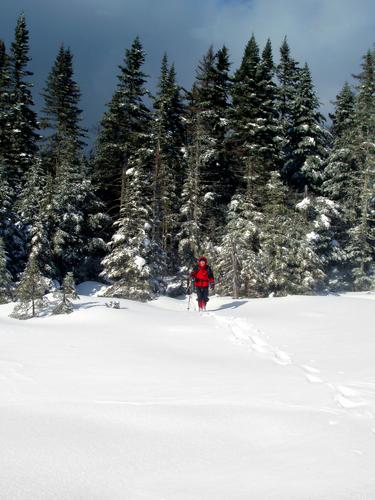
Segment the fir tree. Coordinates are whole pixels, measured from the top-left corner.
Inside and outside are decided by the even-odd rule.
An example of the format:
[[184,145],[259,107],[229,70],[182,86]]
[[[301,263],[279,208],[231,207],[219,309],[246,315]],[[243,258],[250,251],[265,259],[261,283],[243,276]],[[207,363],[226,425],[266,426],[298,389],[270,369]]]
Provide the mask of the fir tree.
[[103,207],[97,198],[83,154],[85,131],[80,124],[82,111],[79,107],[80,91],[74,78],[72,53],[62,45],[48,77],[44,92],[43,127],[48,132],[42,158],[42,164],[34,176],[35,182],[31,182],[24,198],[24,204],[28,205],[28,200],[36,189],[42,189],[45,182],[44,197],[49,200],[44,214],[38,214],[37,223],[32,227],[47,250],[46,241],[51,241],[48,250],[53,260],[50,264],[43,262],[48,274],[55,272],[55,278],[61,279],[70,270],[83,279],[94,278],[99,271],[99,263],[105,252],[105,245],[102,237],[104,228],[110,221],[102,212]]
[[282,141],[281,140],[282,128],[279,124],[280,117],[277,108],[277,87],[274,81],[275,69],[273,58],[271,41],[268,39],[264,49],[262,55],[258,70],[258,89],[260,105],[259,116],[257,122],[260,127],[258,140],[263,161],[270,173],[280,167]]
[[[40,199],[37,205],[37,210],[32,215],[32,222],[30,221],[30,225],[28,230],[30,253],[32,252],[39,268],[43,276],[49,279],[55,279],[59,276],[52,250],[52,241],[53,231],[55,227],[54,223],[53,202],[53,192],[54,180],[51,174],[47,175],[42,189],[40,192]],[[39,188],[36,190],[39,192]]]
[[126,177],[125,173],[129,167],[129,159],[137,150],[143,139],[150,121],[150,113],[143,101],[143,97],[149,94],[145,87],[146,77],[142,70],[145,59],[145,54],[140,41],[137,36],[130,49],[126,49],[124,65],[119,66],[121,71],[118,77],[119,82],[102,120],[96,146],[94,165],[94,179],[99,188],[99,195],[104,202],[108,213],[112,216],[113,220],[117,220],[126,192]]
[[266,283],[267,291],[277,296],[282,296],[287,294],[293,287],[292,269],[296,250],[295,245],[300,243],[292,240],[293,224],[293,215],[287,205],[287,189],[282,183],[279,172],[273,171],[267,185],[267,201],[265,205],[259,238],[261,251],[260,252],[266,271],[267,276]]
[[219,249],[219,253],[216,264],[216,269],[219,280],[216,288],[219,294],[229,294],[235,297],[258,297],[266,295],[266,269],[259,253],[259,227],[263,218],[262,214],[257,211],[249,191],[242,195],[235,195],[230,203],[226,226]]
[[57,176],[66,143],[70,141],[70,147],[79,153],[84,145],[83,139],[85,136],[86,130],[82,128],[80,124],[82,111],[79,107],[79,103],[81,95],[78,85],[74,80],[73,63],[73,56],[70,49],[65,49],[63,44],[60,49],[47,79],[46,86],[43,93],[44,101],[44,106],[42,109],[42,115],[41,126],[45,130],[44,139],[46,143],[46,147],[44,153],[45,161],[49,166],[49,171],[53,176]]
[[256,141],[257,127],[257,121],[259,114],[260,102],[258,92],[258,82],[260,58],[259,49],[254,36],[252,36],[246,47],[240,68],[235,72],[232,91],[231,124],[232,133],[230,139],[230,145],[231,153],[235,163],[234,167],[237,177],[239,186],[242,187],[249,182],[255,187],[263,185],[262,179],[264,172],[257,156],[257,152],[253,146]]
[[288,186],[292,184],[291,179],[293,175],[293,156],[292,142],[294,142],[291,136],[293,129],[294,118],[293,113],[299,77],[299,73],[300,69],[298,63],[291,57],[289,45],[285,37],[280,49],[280,61],[276,69],[276,74],[278,79],[277,96],[277,109],[280,117],[281,137],[281,171],[283,179]]
[[37,143],[39,136],[37,133],[38,127],[36,114],[32,109],[34,105],[31,90],[32,85],[28,79],[34,74],[26,68],[30,60],[28,55],[29,49],[29,34],[27,28],[24,14],[21,14],[17,22],[15,33],[15,38],[11,46],[10,61],[10,110],[9,119],[11,130],[11,139],[10,148],[6,157],[9,163],[9,169],[8,181],[16,196],[18,195],[25,183],[25,177],[34,160],[37,149]]
[[323,126],[324,118],[319,111],[319,102],[313,87],[310,71],[307,64],[299,71],[299,77],[295,100],[292,104],[293,108],[293,119],[290,140],[290,145],[292,152],[290,163],[286,165],[292,184],[298,191],[303,192],[306,186],[314,192],[319,192],[323,179],[324,164],[327,157],[328,134],[326,130]]
[[103,263],[104,271],[100,274],[112,284],[106,291],[106,296],[127,298],[145,301],[154,297],[159,291],[161,287],[161,276],[163,272],[163,254],[152,236],[151,203],[145,204],[144,188],[147,184],[148,177],[144,167],[146,159],[151,166],[152,156],[147,147],[140,150],[137,156],[130,158],[127,173],[127,195],[124,201],[124,205],[120,213],[120,217],[114,224],[116,231],[109,244],[109,254],[104,258]]
[[16,295],[17,303],[10,317],[13,317],[19,319],[27,319],[31,317],[34,317],[46,307],[47,303],[47,299],[44,297],[46,289],[46,280],[42,275],[38,267],[34,253],[31,252],[30,256],[20,282],[16,290]]
[[199,144],[197,141],[187,147],[188,152],[187,157],[187,169],[186,176],[181,197],[180,220],[180,230],[177,236],[178,242],[178,249],[181,263],[185,266],[191,267],[198,254],[203,253],[204,242],[202,237],[203,231],[203,199],[202,186],[200,182],[200,155]]
[[346,249],[349,255],[352,266],[353,283],[355,290],[366,290],[372,286],[374,278],[374,253],[375,231],[374,217],[375,203],[375,151],[374,147],[375,127],[375,65],[373,52],[368,51],[363,58],[362,73],[356,77],[359,81],[358,94],[356,102],[354,147],[356,156],[360,166],[360,173],[358,183],[358,190],[357,205],[354,216],[354,222],[349,232],[349,241]]
[[178,221],[176,207],[178,206],[182,188],[182,181],[184,165],[183,151],[184,131],[182,120],[183,106],[179,88],[176,82],[174,66],[169,69],[167,57],[165,54],[162,61],[158,92],[154,102],[153,125],[154,149],[153,196],[152,200],[153,222],[153,239],[157,241],[168,255],[172,263],[172,270],[176,265],[176,234]]
[[11,89],[10,66],[9,57],[6,52],[6,48],[4,42],[0,39],[0,150],[2,158],[9,157],[11,140],[10,127],[10,117]]
[[228,167],[223,147],[228,128],[228,97],[230,85],[228,52],[225,46],[215,54],[211,46],[198,67],[197,75],[192,94],[192,100],[190,113],[191,117],[192,141],[198,143],[200,159],[200,181],[202,185],[205,208],[203,216],[206,226],[216,228],[222,217],[220,210],[228,195],[226,181],[228,174]]
[[51,313],[55,314],[68,314],[73,312],[73,307],[72,300],[80,299],[76,291],[74,277],[72,272],[67,273],[60,288],[54,293],[54,297],[57,298],[58,302]]
[[40,211],[46,182],[46,178],[42,162],[40,156],[35,156],[34,160],[26,176],[26,180],[25,185],[15,205],[16,209],[19,214],[25,228],[26,234],[28,234],[31,226],[35,223],[37,216]]
[[107,217],[101,211],[102,206],[95,194],[90,179],[86,178],[83,172],[82,160],[77,159],[74,144],[65,144],[63,155],[60,159],[59,168],[51,198],[50,216],[51,220],[51,248],[54,261],[58,273],[56,277],[61,279],[71,268],[75,274],[83,279],[93,278],[99,267],[99,260],[104,256],[105,246],[104,242],[100,235],[103,231],[103,226],[109,222]]
[[21,271],[25,256],[24,235],[22,229],[22,225],[14,206],[14,191],[8,181],[9,173],[10,170],[7,162],[0,156],[0,236],[3,240],[8,257],[8,268],[11,273],[13,278],[16,279]]
[[7,268],[7,260],[4,246],[2,238],[0,236],[0,304],[5,303],[12,299],[12,279],[10,274]]
[[253,35],[246,47],[240,68],[235,73],[232,93],[233,103],[231,111],[231,123],[232,133],[230,138],[231,152],[237,164],[236,166],[239,178],[239,188],[246,186],[251,192],[251,197],[257,207],[261,208],[265,194],[265,187],[269,179],[271,171],[276,170],[279,160],[279,148],[277,136],[277,116],[274,110],[275,88],[272,80],[273,76],[273,67],[271,45],[268,41],[261,58],[259,52],[259,48]]
[[331,116],[332,124],[331,132],[333,140],[331,149],[324,172],[324,181],[322,187],[322,194],[334,202],[338,215],[332,218],[332,243],[336,257],[332,261],[332,265],[328,272],[331,289],[337,290],[342,289],[348,289],[351,285],[350,271],[351,267],[349,255],[345,250],[348,243],[349,230],[354,225],[356,218],[360,177],[360,164],[356,155],[355,138],[355,96],[350,86],[346,82],[343,88],[336,98],[334,112]]
[[[332,123],[331,133],[333,140],[332,146],[324,173],[323,193],[328,195],[332,199],[336,201],[345,201],[346,204],[353,206],[353,185],[358,173],[358,165],[356,161],[354,148],[355,120],[355,95],[348,83],[345,83],[343,90],[336,96],[335,107],[335,112],[331,115]],[[350,197],[352,201],[348,203]]]
[[342,217],[342,213],[339,205],[327,197],[311,195],[305,196],[303,200],[297,204],[297,208],[301,216],[301,226],[305,235],[304,241],[307,241],[313,260],[313,265],[317,279],[315,289],[319,289],[319,291],[327,291],[329,290],[338,291],[345,288],[343,271],[345,264],[345,254],[342,243],[337,237],[337,228]]
[[211,46],[199,64],[196,79],[190,97],[190,102],[187,114],[188,129],[186,150],[187,172],[182,195],[181,214],[181,230],[178,236],[179,240],[179,252],[184,264],[190,264],[199,251],[204,250],[206,254],[220,237],[220,228],[224,222],[225,207],[230,198],[232,178],[230,173],[226,147],[226,138],[228,131],[228,97],[230,86],[228,50],[224,47],[215,54]]
[[101,275],[112,283],[105,295],[128,298],[137,298],[141,300],[147,300],[153,296],[160,290],[165,256],[154,236],[152,213],[152,174],[154,170],[154,158],[153,140],[151,133],[150,112],[141,100],[146,93],[144,86],[144,75],[141,70],[145,55],[138,37],[134,42],[126,57],[126,65],[123,69],[123,78],[117,94],[123,101],[124,119],[128,137],[123,145],[123,156],[121,190],[121,209],[119,218],[114,225],[116,231],[109,245],[109,254],[103,261],[104,270]]

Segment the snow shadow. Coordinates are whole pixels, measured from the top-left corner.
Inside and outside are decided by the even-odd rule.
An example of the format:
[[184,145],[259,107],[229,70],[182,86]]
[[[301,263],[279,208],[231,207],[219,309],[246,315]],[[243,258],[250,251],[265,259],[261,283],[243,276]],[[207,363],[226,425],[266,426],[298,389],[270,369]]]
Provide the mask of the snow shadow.
[[[104,303],[100,303],[93,301],[89,301],[87,302],[75,303],[74,305],[74,309],[77,310],[82,309],[97,308],[99,307],[108,309],[108,308]],[[121,306],[117,309],[128,309],[127,307]]]
[[225,309],[235,309],[247,303],[247,301],[246,300],[238,301],[239,300],[235,301],[225,304],[222,305],[216,309],[210,311],[217,311]]

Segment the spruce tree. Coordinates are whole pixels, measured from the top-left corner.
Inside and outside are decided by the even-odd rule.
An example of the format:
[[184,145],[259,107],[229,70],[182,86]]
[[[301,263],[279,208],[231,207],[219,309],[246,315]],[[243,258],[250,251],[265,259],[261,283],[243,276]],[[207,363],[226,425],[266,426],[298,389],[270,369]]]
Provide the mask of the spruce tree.
[[184,129],[182,121],[183,107],[180,89],[176,82],[175,70],[173,64],[169,69],[167,55],[163,56],[157,94],[154,101],[153,126],[154,169],[153,173],[152,192],[153,239],[159,243],[164,251],[168,254],[172,270],[176,268],[176,235],[178,224],[178,207],[182,189],[182,182],[185,161],[183,157]]
[[0,304],[5,303],[12,299],[12,289],[13,285],[11,276],[7,268],[7,260],[4,246],[2,238],[0,236]]
[[11,273],[13,278],[17,279],[22,267],[25,257],[25,251],[24,236],[21,222],[15,208],[14,200],[15,200],[14,190],[8,181],[10,171],[8,162],[0,156],[0,236],[3,240],[6,252],[8,256],[8,268]]
[[64,153],[60,155],[58,174],[55,178],[51,200],[51,247],[54,263],[57,269],[57,278],[61,279],[70,269],[82,279],[93,278],[95,273],[88,264],[91,262],[94,266],[97,273],[99,264],[92,261],[101,259],[104,255],[105,245],[99,234],[103,231],[103,225],[109,221],[101,211],[101,203],[97,200],[90,180],[85,177],[83,170],[82,160],[77,157],[74,144],[68,143],[63,147]]
[[253,35],[246,47],[240,68],[235,72],[232,94],[233,104],[231,110],[231,127],[232,131],[230,139],[231,153],[235,160],[238,177],[238,188],[251,189],[251,197],[257,207],[261,208],[265,195],[265,187],[272,171],[278,167],[279,159],[279,147],[278,130],[275,97],[276,99],[273,77],[274,70],[273,66],[271,45],[268,41],[261,57],[257,43]]
[[38,267],[34,253],[31,252],[30,256],[20,282],[16,290],[15,296],[17,301],[17,303],[10,316],[19,319],[26,319],[37,316],[46,306],[48,301],[45,297],[46,287],[46,280],[42,275]]
[[28,79],[34,74],[26,68],[30,60],[29,55],[29,34],[26,25],[25,15],[21,14],[18,19],[15,31],[15,38],[11,46],[10,59],[10,108],[9,121],[11,129],[10,147],[6,158],[9,163],[9,169],[8,181],[11,187],[14,191],[14,195],[18,196],[24,185],[26,175],[33,162],[38,147],[37,143],[39,136],[37,132],[38,126],[36,114],[33,109],[34,104],[31,92],[32,85]]
[[[83,153],[84,140],[86,131],[80,126],[82,111],[79,107],[80,93],[79,87],[74,79],[73,64],[73,56],[70,50],[61,47],[48,77],[44,93],[45,104],[42,111],[42,126],[46,130],[45,143],[42,158],[42,165],[38,172],[39,176],[35,173],[35,184],[45,182],[45,198],[49,199],[47,211],[39,216],[34,229],[38,234],[41,242],[51,241],[50,250],[53,260],[48,267],[48,275],[51,271],[56,273],[54,277],[61,280],[66,273],[71,270],[82,279],[94,278],[99,271],[99,263],[105,252],[105,245],[102,238],[104,227],[109,223],[108,218],[103,213],[103,207],[96,195]],[[25,193],[26,205],[30,193]],[[41,222],[44,218],[45,226],[42,231]]]
[[68,314],[73,312],[73,307],[72,300],[80,299],[76,291],[74,277],[73,273],[69,272],[66,275],[60,288],[55,292],[53,297],[57,299],[57,303],[52,312],[54,314]]
[[226,181],[228,174],[228,168],[223,147],[228,128],[228,97],[230,81],[229,76],[229,63],[227,49],[224,47],[216,54],[211,46],[198,67],[196,80],[192,94],[191,111],[190,109],[192,136],[191,141],[198,143],[193,149],[195,155],[195,150],[199,147],[200,175],[200,182],[202,186],[202,194],[204,198],[204,209],[203,218],[207,227],[212,226],[214,232],[219,222],[222,222],[222,215],[220,211],[228,195]]
[[300,163],[300,174],[302,174],[303,182],[311,189],[315,192],[320,192],[320,188],[322,183],[324,166],[328,151],[327,147],[329,138],[328,132],[324,127],[325,118],[319,111],[320,104],[314,89],[309,68],[306,63],[300,72],[296,100],[294,104],[294,108],[295,130],[299,136],[295,157],[297,164]]
[[145,187],[149,185],[148,172],[144,169],[146,163],[151,167],[153,158],[148,148],[141,148],[136,156],[129,159],[127,174],[127,193],[119,218],[114,224],[116,231],[108,245],[109,253],[102,262],[104,270],[101,275],[112,284],[106,291],[106,296],[127,298],[144,301],[151,299],[159,292],[162,286],[163,262],[164,256],[152,235],[152,220],[151,197],[145,198]]
[[293,224],[293,215],[287,204],[287,188],[282,183],[279,172],[273,171],[267,185],[267,200],[264,209],[264,215],[260,229],[259,242],[261,250],[260,252],[263,260],[267,275],[266,282],[267,292],[280,296],[286,295],[293,287],[295,279],[292,272],[296,254],[295,244],[299,245],[302,243],[292,240]]
[[202,186],[200,182],[200,157],[199,142],[195,141],[194,143],[187,146],[187,168],[186,175],[181,196],[180,219],[180,230],[177,236],[180,261],[184,267],[190,268],[199,254],[208,252],[203,252],[207,240],[203,241],[203,215],[204,211],[203,204],[203,193]]
[[[240,68],[235,72],[232,90],[232,104],[230,116],[231,120],[230,152],[233,159],[233,166],[237,179],[238,187],[244,187],[248,182],[254,188],[265,184],[264,180],[265,174],[257,154],[258,152],[254,146],[258,130],[257,121],[259,117],[260,101],[260,97],[258,93],[258,82],[260,58],[259,52],[259,48],[253,35],[246,46]],[[263,198],[260,194],[259,198]]]
[[150,113],[143,101],[144,96],[149,94],[145,87],[146,76],[142,69],[145,59],[145,54],[139,38],[137,36],[130,49],[126,49],[124,64],[119,66],[120,72],[118,76],[119,83],[101,122],[96,147],[94,163],[94,179],[99,188],[99,195],[105,204],[106,210],[112,217],[113,221],[117,219],[126,194],[126,177],[125,173],[129,167],[129,159],[137,150],[146,131],[150,118]]
[[332,145],[331,149],[324,172],[323,193],[336,201],[343,201],[345,204],[353,206],[353,184],[358,176],[358,164],[355,157],[355,151],[353,147],[355,132],[355,95],[348,83],[345,83],[341,91],[336,97],[334,113],[330,115],[332,120],[331,135],[332,133]]
[[0,39],[0,153],[3,158],[9,158],[10,151],[11,137],[10,129],[11,89],[10,66],[9,57],[6,52],[6,48],[4,42]]
[[187,172],[182,195],[181,214],[181,230],[179,234],[179,252],[183,263],[189,265],[199,251],[210,252],[213,246],[220,239],[220,231],[225,219],[225,206],[230,199],[233,181],[229,167],[226,140],[229,126],[228,115],[229,106],[228,99],[231,82],[229,75],[230,63],[225,45],[216,53],[210,48],[198,65],[197,74],[190,97],[190,101],[187,112],[187,139],[186,150]]
[[28,234],[31,226],[34,224],[39,212],[40,212],[46,182],[46,178],[43,164],[40,156],[35,156],[34,160],[30,167],[25,179],[26,180],[25,185],[15,205],[16,208],[24,224],[26,233]]
[[112,284],[106,291],[107,296],[146,300],[157,294],[162,286],[161,276],[164,272],[164,253],[154,235],[152,201],[153,197],[152,180],[155,158],[154,154],[150,112],[141,99],[147,92],[144,87],[145,79],[142,69],[145,57],[140,41],[137,37],[126,55],[126,65],[122,68],[123,72],[121,81],[116,97],[122,99],[123,122],[128,137],[122,145],[123,151],[123,162],[121,166],[121,208],[119,216],[113,225],[116,230],[109,244],[109,253],[103,261],[104,270],[101,275]]
[[328,273],[331,290],[348,289],[351,285],[351,269],[350,258],[346,250],[350,229],[355,224],[357,208],[360,177],[360,164],[357,157],[355,143],[356,130],[355,123],[355,94],[347,82],[335,100],[335,112],[331,115],[332,123],[331,133],[333,140],[325,169],[322,190],[323,195],[334,202],[337,212],[337,216],[332,218],[332,225],[334,249],[334,256]]
[[353,226],[349,230],[349,241],[346,249],[349,255],[352,266],[353,285],[355,290],[365,290],[370,288],[374,281],[374,257],[375,227],[373,214],[375,209],[375,151],[374,147],[375,127],[375,66],[374,55],[370,50],[363,56],[362,72],[356,77],[359,81],[356,103],[354,148],[357,159],[360,165],[360,171],[358,183],[358,194]]
[[221,242],[219,246],[216,264],[216,273],[218,277],[217,292],[220,294],[231,295],[235,298],[242,297],[258,297],[266,295],[266,270],[259,251],[259,228],[264,216],[257,210],[255,204],[251,199],[251,191],[249,190],[243,194],[234,195],[229,206],[227,221]]
[[273,58],[271,41],[268,39],[263,51],[258,70],[259,116],[257,122],[259,126],[259,135],[258,140],[263,162],[270,174],[275,170],[280,168],[282,141],[281,142],[282,128],[279,123],[280,119],[280,115],[277,109],[277,87],[274,81],[275,69]]
[[69,48],[67,49],[62,45],[60,48],[51,70],[48,76],[45,88],[42,94],[44,98],[44,105],[42,109],[42,114],[41,125],[44,130],[44,140],[46,144],[44,150],[44,162],[49,165],[48,172],[55,176],[59,175],[59,171],[61,159],[64,154],[65,145],[69,141],[70,145],[79,155],[84,145],[83,137],[86,137],[86,130],[82,128],[80,124],[82,111],[79,107],[79,103],[81,95],[78,85],[74,80],[73,63],[73,56]]
[[32,252],[42,275],[49,279],[56,279],[60,277],[55,261],[52,250],[52,238],[54,227],[53,198],[53,192],[54,180],[49,173],[45,179],[42,189],[38,186],[36,190],[40,195],[40,199],[37,205],[35,212],[32,212],[32,216],[28,230],[30,253]]
[[280,48],[280,61],[276,68],[276,73],[278,81],[277,94],[277,109],[280,117],[281,137],[281,169],[282,177],[288,186],[293,185],[292,180],[294,174],[293,149],[292,143],[295,143],[292,137],[294,118],[293,114],[300,69],[298,62],[291,57],[290,49],[286,36]]

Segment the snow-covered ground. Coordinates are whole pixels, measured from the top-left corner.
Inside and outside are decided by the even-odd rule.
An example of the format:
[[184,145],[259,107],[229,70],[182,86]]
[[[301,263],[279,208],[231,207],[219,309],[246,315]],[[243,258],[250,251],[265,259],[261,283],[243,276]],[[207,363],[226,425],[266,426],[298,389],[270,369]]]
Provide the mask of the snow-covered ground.
[[120,310],[105,308],[105,299],[93,294],[93,283],[80,286],[81,299],[72,315],[19,321],[8,317],[12,305],[0,305],[0,500],[312,500],[374,500],[375,490],[375,294],[365,294],[319,297],[295,297],[243,300],[212,297],[206,314],[186,310],[186,300],[164,298],[145,304],[122,300]]

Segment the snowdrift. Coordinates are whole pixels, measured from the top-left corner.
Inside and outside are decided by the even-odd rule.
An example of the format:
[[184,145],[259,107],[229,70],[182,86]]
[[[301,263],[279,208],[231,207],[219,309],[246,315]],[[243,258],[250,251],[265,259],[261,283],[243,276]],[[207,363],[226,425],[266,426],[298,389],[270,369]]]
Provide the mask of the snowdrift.
[[187,301],[164,297],[146,304],[120,299],[120,310],[106,308],[97,283],[85,283],[79,287],[80,301],[76,301],[74,314],[21,321],[8,318],[12,305],[0,305],[0,499],[5,500],[54,499],[143,500],[354,500],[375,498],[375,397],[374,294],[366,294],[320,297],[295,297],[243,300],[212,297],[208,305],[211,312],[186,311]]

